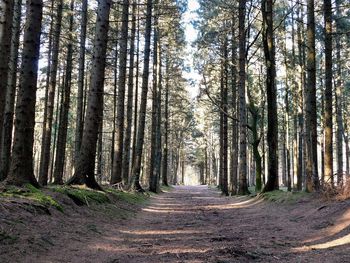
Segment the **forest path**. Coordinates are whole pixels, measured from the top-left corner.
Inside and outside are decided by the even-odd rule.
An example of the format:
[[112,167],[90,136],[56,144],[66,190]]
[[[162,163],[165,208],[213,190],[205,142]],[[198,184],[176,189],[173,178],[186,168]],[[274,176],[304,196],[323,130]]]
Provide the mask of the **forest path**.
[[[71,240],[58,250],[52,250],[42,257],[38,255],[35,262],[117,262],[129,263],[150,262],[156,263],[161,262],[350,262],[350,249],[349,243],[342,246],[335,246],[332,250],[322,249],[306,249],[302,246],[308,238],[317,237],[323,229],[336,224],[322,217],[327,214],[340,215],[335,220],[344,214],[344,208],[326,208],[319,209],[322,204],[312,201],[302,201],[297,204],[277,204],[263,201],[257,198],[251,199],[244,197],[222,197],[217,190],[203,186],[176,186],[172,191],[152,197],[150,202],[134,219],[97,224],[99,234],[82,242]],[[321,241],[317,240],[313,244],[327,242],[326,238],[322,236]],[[349,221],[345,228],[349,232]],[[346,218],[350,219],[349,212]]]

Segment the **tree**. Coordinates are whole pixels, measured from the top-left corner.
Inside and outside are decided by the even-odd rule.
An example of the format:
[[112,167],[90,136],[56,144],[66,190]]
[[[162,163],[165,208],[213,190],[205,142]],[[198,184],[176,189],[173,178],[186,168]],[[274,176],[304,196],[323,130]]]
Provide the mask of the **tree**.
[[246,44],[245,25],[246,1],[240,0],[239,3],[239,61],[239,139],[240,143],[239,162],[239,179],[238,194],[243,195],[249,193],[248,189],[247,178],[247,131],[246,102],[245,96],[246,92],[245,82],[246,76],[246,70],[245,72],[246,64]]
[[306,126],[305,133],[306,155],[306,191],[311,192],[318,190],[319,184],[318,176],[317,149],[317,119],[316,96],[316,65],[315,42],[315,23],[314,4],[314,0],[307,0],[307,41],[306,45],[307,49],[306,63],[307,69],[307,78],[305,94],[306,99],[305,102],[305,116]]
[[[127,119],[126,127],[125,132],[125,137],[123,155],[123,170],[122,174],[123,180],[127,185],[129,179],[130,161],[131,140],[132,130],[133,105],[133,98],[134,78],[135,56],[135,49],[136,27],[136,13],[137,5],[136,0],[134,0],[132,4],[132,24],[130,42],[130,46],[129,57],[130,55],[129,64],[129,69],[128,88],[127,111],[126,115]],[[137,103],[137,100],[134,102]]]
[[98,129],[99,125],[102,120],[103,104],[104,78],[105,71],[106,57],[109,23],[109,16],[111,5],[111,0],[99,0],[96,22],[95,35],[92,64],[90,85],[89,90],[89,95],[87,103],[87,110],[84,125],[84,129],[79,157],[76,164],[76,170],[74,175],[68,182],[68,184],[86,184],[89,188],[101,189],[101,188],[96,181],[94,174],[95,167],[96,147],[98,136]]
[[333,170],[333,113],[333,103],[332,78],[333,74],[332,51],[332,0],[324,0],[324,23],[325,45],[325,90],[324,95],[325,105],[324,118],[325,140],[325,166],[324,183],[334,185]]
[[63,184],[63,177],[66,154],[67,128],[68,130],[68,115],[70,106],[71,86],[72,77],[73,51],[73,39],[74,5],[74,0],[71,0],[70,6],[69,25],[69,37],[67,46],[66,69],[64,84],[62,92],[61,104],[60,113],[60,120],[58,129],[57,142],[55,166],[54,173],[54,184]]
[[24,41],[22,55],[21,71],[17,99],[15,119],[14,142],[12,152],[12,158],[9,175],[6,180],[6,184],[21,185],[28,183],[38,187],[38,183],[34,175],[33,164],[33,147],[35,116],[36,92],[37,86],[38,66],[40,46],[40,41],[43,3],[42,0],[28,0],[26,4],[26,19],[25,30],[23,40]]
[[21,20],[22,0],[16,0],[14,4],[14,11],[12,33],[11,46],[9,67],[8,74],[5,105],[3,122],[2,127],[2,133],[0,137],[1,142],[0,143],[0,180],[6,179],[8,172],[10,163],[12,140],[14,110],[15,98],[17,79],[17,69],[19,48],[19,44],[20,30]]
[[152,0],[147,0],[146,10],[145,35],[144,58],[144,64],[142,77],[141,96],[141,102],[139,114],[139,119],[137,131],[138,131],[135,152],[135,158],[133,163],[131,185],[138,191],[143,191],[140,182],[141,162],[144,142],[145,124],[146,112],[147,104],[148,82],[149,74],[150,52],[150,47],[152,24]]
[[[117,113],[116,136],[115,140],[116,142],[114,158],[113,170],[111,180],[111,184],[121,183],[123,178],[122,174],[123,148],[124,138],[125,102],[125,93],[126,75],[127,55],[128,33],[129,6],[129,0],[123,0],[122,22],[121,29],[121,37],[119,53],[119,67],[118,90]],[[124,183],[127,183],[128,174],[126,174],[124,179]]]
[[40,164],[39,183],[42,185],[47,185],[48,179],[48,171],[50,159],[51,143],[52,125],[54,106],[55,93],[57,81],[58,64],[59,62],[58,58],[59,56],[61,38],[60,40],[62,20],[63,6],[63,0],[58,0],[57,5],[56,21],[53,35],[54,33],[52,44],[52,51],[50,50],[48,51],[53,53],[52,54],[48,63],[50,64],[49,69],[50,69],[49,76],[49,82],[46,93],[47,93],[44,110],[43,130],[42,135],[42,142]]
[[[0,137],[2,133],[2,127],[4,117],[4,113],[6,100],[5,101],[7,86],[8,76],[11,46],[12,24],[14,9],[14,0],[3,0],[0,4],[0,59],[1,63],[0,64]],[[0,140],[0,148],[2,148],[2,140]]]
[[83,131],[84,105],[84,89],[85,67],[85,46],[86,42],[87,22],[87,14],[88,0],[82,0],[81,20],[80,35],[79,55],[78,68],[78,84],[77,105],[77,109],[75,135],[75,159],[77,161],[80,150]]
[[261,3],[262,8],[263,24],[262,32],[266,67],[266,84],[268,112],[268,129],[267,133],[268,151],[268,178],[263,190],[263,192],[274,191],[272,190],[278,189],[278,126],[277,103],[277,94],[275,80],[276,76],[275,57],[274,39],[273,32],[273,0],[263,0]]

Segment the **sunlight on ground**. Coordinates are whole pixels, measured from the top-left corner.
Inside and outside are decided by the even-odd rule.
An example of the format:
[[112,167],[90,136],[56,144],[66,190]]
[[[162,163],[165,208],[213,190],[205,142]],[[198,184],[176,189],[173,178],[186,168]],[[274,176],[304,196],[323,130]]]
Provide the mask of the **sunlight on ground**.
[[154,230],[130,231],[125,231],[120,231],[120,232],[125,234],[142,235],[170,235],[187,234],[197,234],[202,233],[201,231],[185,230]]
[[319,243],[317,244],[313,244],[307,245],[297,248],[293,249],[296,251],[302,252],[314,249],[326,249],[344,245],[350,244],[350,234],[344,235],[340,237],[334,237],[332,240],[328,241],[321,241],[336,235],[340,233],[344,230],[350,227],[350,209],[348,209],[348,211],[344,213],[344,215],[336,221],[334,226],[328,228],[324,231],[320,231],[322,232],[316,237],[309,239],[305,241],[306,244],[313,243]]

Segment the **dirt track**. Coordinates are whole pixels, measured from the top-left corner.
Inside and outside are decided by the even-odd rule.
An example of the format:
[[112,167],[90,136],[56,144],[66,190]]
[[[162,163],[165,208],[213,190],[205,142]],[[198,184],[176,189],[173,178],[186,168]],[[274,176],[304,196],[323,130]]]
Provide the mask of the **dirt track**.
[[350,262],[350,202],[344,202],[331,205],[313,201],[305,200],[295,204],[275,204],[256,199],[249,199],[245,197],[221,197],[218,192],[205,186],[187,187],[175,187],[173,191],[152,198],[150,203],[135,218],[123,221],[107,221],[101,218],[100,222],[95,222],[96,226],[94,234],[86,236],[82,234],[80,239],[79,231],[82,231],[82,226],[77,226],[79,220],[67,223],[71,226],[62,226],[61,234],[55,232],[54,246],[44,251],[35,251],[35,246],[32,253],[23,255],[18,258],[18,262],[121,262],[125,263],[134,262],[149,262],[153,263],[162,262]]

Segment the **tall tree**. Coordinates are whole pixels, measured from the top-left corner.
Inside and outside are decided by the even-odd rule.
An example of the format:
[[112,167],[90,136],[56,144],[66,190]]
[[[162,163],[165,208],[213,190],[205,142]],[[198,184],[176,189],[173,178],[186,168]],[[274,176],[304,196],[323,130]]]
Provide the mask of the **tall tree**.
[[[337,184],[342,186],[343,180],[343,135],[344,131],[343,116],[343,96],[342,69],[342,65],[341,52],[342,48],[341,41],[341,34],[335,36],[336,48],[336,92],[335,96],[336,104],[336,121],[337,125],[336,134],[336,138],[337,170]],[[336,17],[337,15],[336,24],[336,29],[338,33],[341,31],[342,23],[342,19],[340,10],[341,6],[341,0],[335,0],[336,8]]]
[[[117,109],[116,132],[115,142],[116,144],[115,148],[113,170],[111,180],[111,184],[114,184],[122,182],[122,173],[123,149],[124,135],[125,105],[125,97],[126,75],[127,56],[128,38],[129,0],[123,0],[122,22],[121,29],[121,36],[119,54],[119,61],[118,94]],[[124,183],[129,183],[124,180]]]
[[277,92],[275,80],[276,78],[275,53],[273,29],[273,0],[264,0],[261,2],[263,21],[263,27],[262,31],[266,69],[266,82],[268,118],[267,140],[268,144],[268,178],[263,190],[263,192],[271,191],[277,189],[278,189],[278,126],[277,103]]
[[10,162],[12,139],[13,124],[14,110],[15,98],[17,79],[17,70],[19,47],[20,30],[21,20],[22,0],[16,0],[14,4],[14,11],[12,32],[11,47],[9,66],[6,94],[6,100],[4,112],[4,117],[2,127],[2,133],[0,139],[2,142],[0,148],[0,181],[6,178],[8,173]]
[[83,131],[84,106],[83,108],[84,102],[84,89],[85,67],[85,46],[86,42],[87,22],[87,16],[88,0],[82,0],[81,18],[80,37],[79,53],[78,70],[78,82],[77,105],[77,109],[75,135],[75,160],[77,160],[81,146],[81,143]]
[[141,94],[141,103],[140,108],[138,126],[137,131],[137,138],[135,152],[135,158],[133,163],[131,184],[138,192],[143,190],[140,183],[140,178],[142,155],[144,142],[145,124],[147,102],[148,84],[149,74],[150,52],[151,33],[152,27],[152,0],[147,0],[146,9],[145,35],[144,56],[144,63],[142,79]]
[[135,50],[136,28],[136,15],[137,5],[136,0],[134,0],[132,4],[132,25],[130,39],[130,46],[129,57],[130,55],[129,64],[129,70],[128,87],[127,110],[126,116],[127,118],[125,133],[125,137],[123,155],[123,170],[122,174],[123,180],[127,185],[129,179],[130,161],[131,140],[132,132],[132,128],[133,106],[133,100],[134,78],[135,56]]
[[85,184],[89,187],[99,189],[101,188],[96,181],[94,174],[95,168],[96,147],[98,136],[98,128],[100,124],[103,110],[103,105],[104,79],[106,60],[106,54],[108,38],[109,20],[109,15],[112,2],[111,0],[99,0],[98,5],[95,34],[92,63],[91,77],[89,91],[89,95],[87,103],[87,108],[82,141],[79,157],[76,164],[76,170],[74,175],[68,182],[68,184]]
[[33,162],[33,145],[34,137],[35,115],[36,94],[37,84],[41,29],[43,3],[42,0],[28,0],[26,3],[26,20],[23,41],[22,61],[16,108],[14,136],[14,142],[12,152],[12,158],[9,175],[6,180],[7,184],[21,185],[28,183],[38,186],[38,183],[34,175]]
[[71,88],[73,59],[73,39],[74,5],[74,0],[71,0],[70,6],[69,25],[69,37],[67,46],[66,69],[65,77],[62,95],[60,113],[58,132],[57,139],[56,157],[55,161],[54,180],[54,184],[63,184],[63,177],[66,154],[67,128],[68,130],[68,116],[70,105]]
[[159,51],[159,27],[158,20],[159,22],[158,15],[158,0],[155,0],[154,4],[155,8],[154,15],[153,52],[153,65],[152,102],[151,140],[151,151],[149,163],[150,164],[149,173],[149,190],[156,193],[159,189],[159,178],[156,167],[157,163],[157,121],[158,123],[157,115],[158,107],[161,105],[158,105],[158,94],[159,70],[160,66]]
[[246,39],[245,26],[246,4],[246,0],[240,0],[239,3],[239,61],[239,139],[240,143],[239,164],[239,179],[238,194],[243,195],[249,193],[248,189],[247,176],[247,130],[246,90]]
[[306,166],[305,170],[306,174],[306,191],[311,192],[318,189],[319,183],[318,174],[317,151],[317,119],[316,96],[316,64],[315,41],[315,17],[314,0],[307,0],[307,37],[306,41],[307,55],[306,60],[307,74],[307,78],[305,94],[305,117],[306,125],[305,134],[306,156]]
[[332,112],[333,106],[333,97],[332,84],[333,74],[332,51],[332,0],[324,0],[324,23],[325,45],[325,86],[324,99],[325,103],[324,118],[325,146],[324,157],[325,166],[324,173],[324,181],[325,183],[333,185],[334,181],[333,176],[333,116]]
[[51,145],[52,126],[54,105],[55,92],[56,88],[58,67],[59,59],[58,60],[59,55],[61,38],[60,39],[61,31],[62,20],[63,6],[63,0],[59,0],[56,7],[57,9],[55,26],[53,34],[54,34],[52,44],[52,54],[48,63],[50,64],[49,69],[50,69],[49,78],[49,85],[45,88],[47,88],[47,97],[45,101],[44,111],[43,130],[42,134],[41,155],[40,162],[39,183],[42,185],[47,185],[48,179],[48,171],[50,159]]
[[[4,115],[6,94],[9,69],[9,65],[11,46],[12,24],[14,9],[14,0],[3,0],[0,4],[0,62],[1,60],[0,67],[0,137],[2,133],[2,126]],[[2,142],[0,139],[0,150],[2,147]]]

